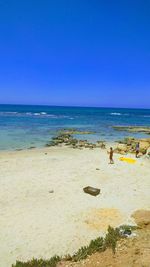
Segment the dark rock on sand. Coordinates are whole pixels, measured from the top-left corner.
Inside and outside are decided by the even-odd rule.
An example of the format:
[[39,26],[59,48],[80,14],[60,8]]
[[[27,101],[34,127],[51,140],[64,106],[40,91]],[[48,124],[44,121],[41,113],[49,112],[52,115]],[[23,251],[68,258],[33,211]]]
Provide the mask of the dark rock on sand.
[[97,141],[96,143],[96,147],[101,147],[99,148],[105,149],[106,147],[105,143],[103,142],[105,141]]

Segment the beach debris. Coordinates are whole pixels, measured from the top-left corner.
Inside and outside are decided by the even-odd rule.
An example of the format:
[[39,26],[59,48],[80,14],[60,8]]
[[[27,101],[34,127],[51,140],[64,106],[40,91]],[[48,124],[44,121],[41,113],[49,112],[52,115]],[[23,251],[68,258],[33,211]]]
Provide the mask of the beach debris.
[[120,229],[120,235],[126,237],[130,236],[132,233],[133,232],[129,229]]
[[98,196],[96,195],[100,194],[100,189],[89,186],[88,186],[84,188],[83,189],[84,192],[93,196]]
[[128,238],[132,238],[137,236],[137,235],[134,231],[133,233],[131,229],[120,229],[120,235],[123,237]]
[[118,228],[120,236],[124,238],[131,238],[136,237],[137,234],[133,231],[137,230],[137,226],[133,225],[122,225]]
[[49,190],[49,193],[54,193],[54,190]]
[[96,170],[101,170],[98,168],[96,168]]

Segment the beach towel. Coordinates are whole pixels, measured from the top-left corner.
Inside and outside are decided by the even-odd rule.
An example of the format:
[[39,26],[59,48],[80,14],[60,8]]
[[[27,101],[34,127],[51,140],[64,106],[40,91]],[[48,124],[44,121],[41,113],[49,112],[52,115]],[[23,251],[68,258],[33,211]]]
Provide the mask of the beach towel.
[[136,160],[131,158],[120,157],[119,160],[121,161],[125,161],[125,162],[133,164],[136,163]]

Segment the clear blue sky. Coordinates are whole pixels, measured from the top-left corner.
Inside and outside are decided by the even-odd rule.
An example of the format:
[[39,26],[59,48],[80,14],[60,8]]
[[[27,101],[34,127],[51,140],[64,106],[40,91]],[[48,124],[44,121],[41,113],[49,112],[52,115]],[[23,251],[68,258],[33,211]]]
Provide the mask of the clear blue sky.
[[42,104],[57,105],[103,106],[120,107],[137,107],[150,108],[150,0],[144,0],[47,0],[0,0],[0,103]]

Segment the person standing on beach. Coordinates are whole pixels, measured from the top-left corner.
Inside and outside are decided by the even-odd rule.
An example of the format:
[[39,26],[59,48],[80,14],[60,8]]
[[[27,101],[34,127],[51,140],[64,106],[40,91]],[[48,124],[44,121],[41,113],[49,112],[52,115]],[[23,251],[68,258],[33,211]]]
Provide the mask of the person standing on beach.
[[112,147],[110,147],[110,151],[108,152],[110,161],[109,163],[112,164],[114,164],[113,155],[114,152]]
[[136,153],[136,158],[138,158],[139,150],[140,150],[140,146],[139,141],[136,145],[136,149],[135,147]]

